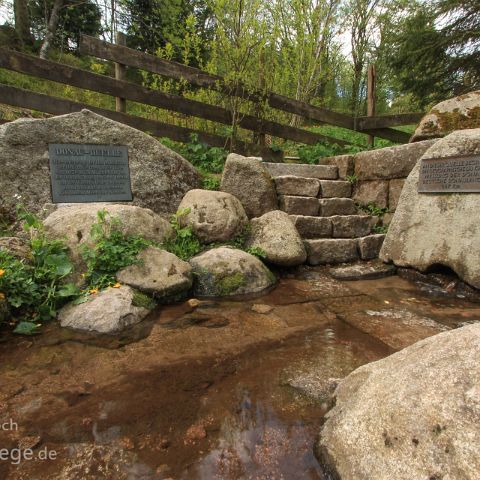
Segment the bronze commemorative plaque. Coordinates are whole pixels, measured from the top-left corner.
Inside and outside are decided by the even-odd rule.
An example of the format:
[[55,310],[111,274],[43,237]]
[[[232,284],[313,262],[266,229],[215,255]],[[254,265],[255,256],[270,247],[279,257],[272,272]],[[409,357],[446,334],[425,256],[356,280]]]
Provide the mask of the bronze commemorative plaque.
[[460,156],[424,159],[421,162],[418,188],[418,192],[423,193],[431,193],[480,192],[480,155],[472,155],[468,156]]
[[128,155],[127,146],[115,145],[63,144],[49,144],[49,154],[52,196],[53,203],[72,203],[132,201],[132,196]]

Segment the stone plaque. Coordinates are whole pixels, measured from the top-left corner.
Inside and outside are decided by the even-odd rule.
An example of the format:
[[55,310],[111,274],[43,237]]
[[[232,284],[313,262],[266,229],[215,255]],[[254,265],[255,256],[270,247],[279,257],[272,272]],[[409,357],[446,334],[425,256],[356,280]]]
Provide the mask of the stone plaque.
[[423,193],[480,192],[480,155],[475,155],[471,156],[460,156],[440,158],[423,159],[421,162],[418,188],[418,192]]
[[75,203],[98,202],[129,201],[133,200],[131,188],[128,155],[127,146],[107,145],[67,144],[49,144],[49,154],[52,192],[52,199],[54,203]]

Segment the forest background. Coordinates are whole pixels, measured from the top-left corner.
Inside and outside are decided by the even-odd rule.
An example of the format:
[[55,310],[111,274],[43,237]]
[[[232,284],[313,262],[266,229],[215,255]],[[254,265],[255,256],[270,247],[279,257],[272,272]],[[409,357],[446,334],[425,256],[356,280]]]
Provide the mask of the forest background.
[[[375,65],[377,74],[377,114],[425,111],[438,101],[480,88],[480,2],[475,0],[99,0],[0,0],[0,44],[106,75],[113,75],[113,64],[82,56],[78,52],[80,34],[85,33],[115,43],[116,32],[124,32],[129,47],[199,68],[223,76],[232,86],[240,82],[255,91],[272,91],[315,105],[358,116],[366,114],[366,71],[369,64]],[[250,113],[280,122],[312,129],[362,143],[366,136],[332,127],[306,124],[300,117],[271,109],[266,105],[224,95],[211,90],[193,88],[185,82],[169,80],[144,71],[128,70],[128,79],[145,86],[228,108],[234,112]],[[129,102],[128,112],[229,137],[232,128]],[[114,98],[65,86],[55,85],[55,95],[114,110]],[[0,82],[46,93],[52,93],[52,83],[0,69]],[[18,116],[19,112],[3,107],[0,113],[6,120]],[[319,144],[316,154],[332,150]],[[289,151],[289,146],[279,141],[282,147]],[[237,132],[241,136],[247,136],[247,132]]]

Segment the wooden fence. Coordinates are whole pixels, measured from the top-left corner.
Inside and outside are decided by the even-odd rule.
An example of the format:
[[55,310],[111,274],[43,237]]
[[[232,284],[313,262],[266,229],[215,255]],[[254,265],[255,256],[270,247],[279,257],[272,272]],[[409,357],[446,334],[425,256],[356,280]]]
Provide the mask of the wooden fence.
[[[361,117],[354,117],[315,106],[271,92],[265,93],[252,91],[239,84],[234,90],[221,77],[207,73],[195,68],[130,49],[123,45],[111,44],[92,37],[82,36],[80,53],[115,62],[117,79],[0,47],[0,68],[116,97],[117,112],[61,98],[0,84],[0,103],[56,115],[74,112],[86,108],[112,119],[144,131],[158,137],[166,137],[183,142],[188,141],[192,133],[198,135],[199,139],[213,146],[226,147],[227,139],[222,136],[178,126],[125,113],[127,100],[226,125],[232,125],[232,114],[228,109],[185,98],[181,96],[146,88],[125,80],[125,66],[142,69],[175,80],[183,80],[196,87],[212,89],[231,96],[236,96],[256,102],[263,101],[272,108],[300,116],[314,121],[333,125],[400,143],[407,143],[410,135],[390,127],[415,123],[422,117],[422,113]],[[324,141],[344,146],[350,142],[242,113],[238,119],[238,126],[261,135],[265,134],[305,144],[313,144]],[[241,153],[259,151],[259,146],[236,141],[235,148]]]

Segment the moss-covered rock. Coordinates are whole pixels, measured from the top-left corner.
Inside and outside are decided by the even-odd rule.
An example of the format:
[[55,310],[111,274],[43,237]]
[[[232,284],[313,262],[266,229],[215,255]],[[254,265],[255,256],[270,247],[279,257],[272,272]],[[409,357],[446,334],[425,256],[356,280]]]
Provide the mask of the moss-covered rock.
[[189,260],[194,272],[194,295],[211,297],[222,296],[229,296],[254,293],[259,292],[273,285],[276,281],[275,277],[258,258],[243,251],[227,247],[220,247],[205,252]]
[[411,142],[428,139],[442,137],[456,130],[473,129],[480,127],[480,91],[475,91],[468,94],[458,96],[435,105],[428,114],[424,116],[416,129]]

